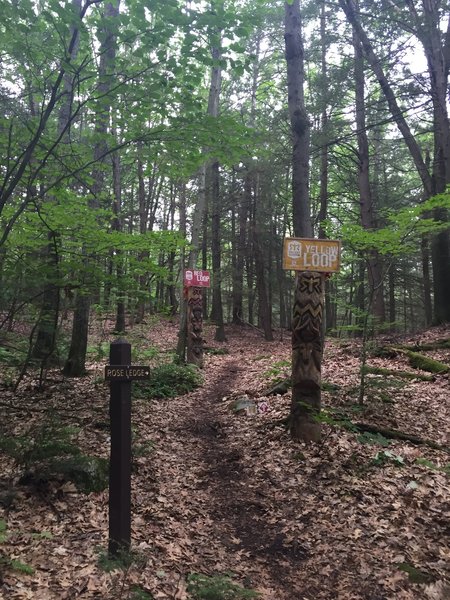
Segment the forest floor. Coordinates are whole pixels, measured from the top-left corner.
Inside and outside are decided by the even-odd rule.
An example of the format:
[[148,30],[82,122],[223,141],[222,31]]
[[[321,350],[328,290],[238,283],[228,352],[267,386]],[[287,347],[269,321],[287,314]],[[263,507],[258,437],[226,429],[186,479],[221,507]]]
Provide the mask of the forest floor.
[[[324,418],[322,443],[308,446],[293,442],[283,423],[289,412],[290,394],[265,397],[264,392],[275,378],[289,376],[290,336],[268,343],[254,329],[227,327],[227,343],[213,343],[213,327],[205,327],[206,345],[229,353],[205,355],[204,385],[183,396],[162,400],[134,399],[132,416],[135,451],[132,482],[132,543],[134,559],[125,568],[108,571],[99,556],[106,551],[108,531],[108,491],[82,494],[69,482],[48,481],[40,487],[27,485],[13,460],[0,453],[1,485],[12,493],[0,509],[0,557],[0,599],[70,600],[74,599],[183,600],[194,598],[217,600],[250,597],[237,589],[218,595],[217,588],[225,581],[259,593],[261,600],[446,600],[450,599],[450,411],[448,374],[434,376],[432,382],[368,375],[365,404],[358,405],[360,351],[358,341],[327,341],[323,364],[323,378],[329,385],[323,393]],[[6,432],[32,436],[45,416],[51,414],[64,424],[77,427],[77,443],[89,454],[109,457],[108,407],[109,389],[101,379],[106,357],[91,361],[89,376],[75,380],[64,379],[59,371],[49,372],[46,386],[40,391],[35,374],[27,374],[15,394],[5,380],[0,386],[1,426]],[[169,356],[176,344],[177,324],[163,319],[134,328],[127,336],[134,346],[159,348],[153,362]],[[351,431],[351,421],[397,430],[444,447],[440,450],[424,444]],[[368,358],[369,365],[412,371],[401,352],[392,358]],[[449,328],[435,328],[414,337],[401,339],[402,343],[420,343],[449,337]],[[187,582],[194,574],[211,576],[209,594],[195,596]],[[430,356],[450,364],[449,349],[426,352]],[[235,401],[247,400],[248,410],[235,412]],[[393,338],[378,343],[401,343]]]

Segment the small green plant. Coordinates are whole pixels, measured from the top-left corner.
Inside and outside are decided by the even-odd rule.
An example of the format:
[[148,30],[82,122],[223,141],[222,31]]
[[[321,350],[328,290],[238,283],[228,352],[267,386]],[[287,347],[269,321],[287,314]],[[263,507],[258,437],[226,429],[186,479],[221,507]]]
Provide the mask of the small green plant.
[[0,543],[3,543],[7,540],[7,536],[8,537],[6,532],[7,530],[6,522],[2,519],[0,519]]
[[84,455],[73,439],[79,432],[78,428],[64,426],[54,420],[50,420],[37,429],[30,430],[24,435],[12,437],[0,434],[0,450],[12,457],[23,470],[21,481],[25,483],[34,483],[53,480],[73,481],[80,491],[87,493],[100,491],[106,488],[108,484],[108,463],[107,459]]
[[398,564],[398,569],[406,573],[410,582],[418,584],[430,583],[436,580],[435,576],[429,573],[420,570],[408,563],[403,562]]
[[290,376],[290,371],[288,374],[287,369],[291,367],[291,361],[287,360],[279,360],[272,365],[271,368],[264,372],[264,376],[267,378],[271,378],[275,377],[277,378],[281,376],[286,377]]
[[189,392],[200,386],[202,382],[202,377],[198,369],[193,365],[178,365],[171,363],[167,363],[157,367],[151,371],[151,377],[149,381],[139,381],[134,385],[133,390],[135,397],[140,398],[169,398],[181,395]]
[[427,459],[423,458],[417,458],[416,461],[417,464],[424,466],[432,470],[439,471],[444,473],[448,476],[450,477],[450,463],[448,463],[442,466],[439,466]]
[[95,360],[102,360],[109,355],[109,343],[100,341],[94,346],[88,346],[87,352],[90,357]]
[[151,593],[147,592],[136,586],[133,586],[130,591],[130,594],[129,599],[132,600],[154,600],[154,596]]
[[389,463],[391,463],[397,466],[404,466],[404,460],[402,456],[394,454],[394,453],[388,450],[378,452],[377,453],[371,462],[375,466],[383,466]]
[[208,347],[204,349],[204,353],[206,354],[213,355],[226,355],[230,354],[229,349],[225,348]]
[[98,564],[101,569],[106,572],[111,572],[117,570],[128,572],[132,566],[140,569],[144,567],[147,561],[146,557],[141,553],[131,550],[121,550],[116,555],[112,556],[105,550],[102,548],[97,548],[98,556]]
[[252,598],[256,598],[261,595],[254,590],[244,588],[233,582],[227,573],[214,576],[210,576],[194,573],[188,576],[188,585],[187,590],[192,595],[195,600],[232,600]]
[[12,570],[25,574],[30,575],[34,574],[35,571],[34,568],[27,564],[22,562],[22,561],[15,559],[10,559],[9,561],[9,565]]
[[338,409],[328,409],[324,408],[320,413],[314,415],[314,420],[321,423],[329,425],[332,427],[337,427],[349,431],[356,431],[356,427],[351,421],[346,414]]
[[381,435],[382,434],[376,433],[365,432],[357,436],[358,441],[363,444],[372,445],[379,445],[383,447],[388,447],[390,444],[390,440]]
[[[29,565],[17,559],[11,559],[11,558],[0,553],[0,568],[7,568],[26,574],[30,575],[34,573],[34,569]],[[2,519],[0,519],[0,544],[6,542],[10,536],[7,531],[7,527],[6,522]]]
[[160,351],[155,347],[151,346],[147,348],[142,350],[138,350],[136,358],[140,360],[149,360],[154,359],[159,356]]

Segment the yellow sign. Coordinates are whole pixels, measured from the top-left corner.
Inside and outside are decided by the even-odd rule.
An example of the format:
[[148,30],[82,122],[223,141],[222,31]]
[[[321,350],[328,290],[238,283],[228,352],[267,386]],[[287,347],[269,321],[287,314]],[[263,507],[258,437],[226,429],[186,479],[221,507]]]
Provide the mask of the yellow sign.
[[283,268],[287,270],[327,272],[338,272],[340,267],[340,240],[295,238],[285,238],[284,242],[283,261]]

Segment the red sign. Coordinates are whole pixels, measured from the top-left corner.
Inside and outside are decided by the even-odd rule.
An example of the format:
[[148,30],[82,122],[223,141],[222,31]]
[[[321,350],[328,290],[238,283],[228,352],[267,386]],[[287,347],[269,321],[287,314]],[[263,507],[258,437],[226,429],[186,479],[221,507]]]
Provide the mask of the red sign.
[[189,287],[210,287],[210,275],[208,271],[202,270],[184,270],[184,286]]

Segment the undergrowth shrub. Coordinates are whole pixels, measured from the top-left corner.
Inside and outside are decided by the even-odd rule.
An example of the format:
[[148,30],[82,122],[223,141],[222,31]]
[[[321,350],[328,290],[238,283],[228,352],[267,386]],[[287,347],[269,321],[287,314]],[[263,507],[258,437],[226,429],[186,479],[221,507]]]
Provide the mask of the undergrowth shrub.
[[0,433],[0,450],[14,459],[16,463],[22,470],[21,484],[34,484],[52,480],[72,481],[79,490],[85,493],[104,490],[108,484],[108,460],[83,454],[73,439],[79,432],[78,428],[63,425],[55,420],[51,420],[38,427],[28,431],[23,435],[11,437]]
[[[0,551],[0,584],[1,582],[1,570],[4,569],[11,569],[11,570],[29,575],[33,575],[34,571],[33,567],[17,559],[11,557],[7,555]],[[7,530],[7,526],[6,522],[2,519],[0,519],[0,544],[5,543],[11,535]]]
[[188,583],[187,590],[195,600],[232,600],[252,598],[256,598],[261,595],[254,590],[244,588],[232,581],[228,575],[221,575],[210,576],[193,573],[188,576]]
[[179,365],[171,363],[165,363],[151,370],[150,380],[146,381],[137,381],[133,386],[133,393],[135,398],[169,398],[181,395],[189,392],[195,389],[201,385],[203,380],[198,368],[193,365]]

